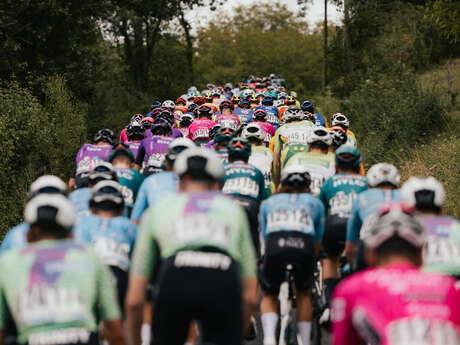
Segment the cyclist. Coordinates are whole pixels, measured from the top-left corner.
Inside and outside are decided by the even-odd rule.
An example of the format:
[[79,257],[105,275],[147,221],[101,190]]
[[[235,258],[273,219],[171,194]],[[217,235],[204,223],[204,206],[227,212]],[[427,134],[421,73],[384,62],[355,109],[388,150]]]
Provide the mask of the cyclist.
[[283,171],[281,179],[281,187],[278,193],[270,197],[262,203],[259,216],[259,220],[263,242],[262,248],[263,256],[259,279],[263,292],[263,298],[261,304],[261,317],[264,334],[264,345],[276,345],[275,333],[278,319],[277,306],[279,289],[285,275],[284,268],[286,264],[293,264],[295,272],[296,300],[297,310],[297,326],[303,345],[309,345],[312,325],[312,308],[309,290],[313,283],[312,279],[316,262],[316,258],[320,248],[324,227],[324,207],[321,202],[310,194],[310,176],[303,166],[291,165]]
[[[133,122],[126,127],[126,131],[127,139],[126,143],[133,154],[135,158],[138,153],[141,143],[145,136],[146,131],[150,132],[151,125],[147,130],[145,126],[137,122]],[[155,121],[151,118],[144,118],[151,120],[152,122]],[[146,124],[151,122],[146,122],[142,121]]]
[[234,95],[231,99],[231,101],[235,108],[238,108],[238,106],[241,100],[241,97],[237,95]]
[[328,147],[332,144],[332,139],[327,129],[323,127],[318,127],[312,131],[310,136],[308,139],[308,152],[303,151],[293,154],[291,158],[286,158],[283,169],[291,165],[300,165],[305,166],[310,174],[312,182],[311,191],[314,196],[318,196],[321,188],[325,180],[335,174],[335,167],[333,162],[331,162],[327,155],[328,151]]
[[335,153],[335,158],[336,174],[326,180],[322,187],[318,198],[323,202],[327,215],[323,240],[323,247],[327,256],[322,262],[323,274],[323,290],[327,307],[329,306],[333,291],[338,281],[338,269],[339,259],[344,250],[347,230],[347,223],[350,216],[353,201],[359,194],[367,189],[367,181],[365,176],[359,174],[361,159],[361,155],[357,148],[351,145],[341,145]]
[[214,144],[214,148],[219,157],[224,165],[228,163],[228,144],[233,137],[235,136],[235,132],[233,129],[226,127],[222,127],[218,129],[216,133],[213,137]]
[[193,123],[194,117],[190,113],[186,113],[186,114],[181,115],[178,128],[182,134],[183,137],[186,137],[188,133],[190,125]]
[[457,344],[460,337],[460,315],[458,309],[460,302],[460,293],[456,287],[454,279],[446,275],[422,272],[418,267],[422,264],[422,248],[426,241],[425,231],[423,227],[404,205],[396,204],[382,210],[365,241],[367,250],[366,257],[370,266],[378,266],[353,275],[338,285],[332,303],[333,345],[353,345],[368,344],[397,345],[420,344]]
[[239,102],[239,106],[234,110],[234,114],[240,116],[241,119],[244,124],[246,124],[252,121],[253,119],[253,115],[254,111],[250,108],[250,103],[247,99],[243,99]]
[[416,212],[426,231],[427,235],[427,242],[423,249],[424,270],[449,274],[460,280],[460,222],[452,217],[443,215],[442,207],[445,199],[445,191],[443,185],[433,177],[412,177],[403,184],[401,191],[401,196],[404,201],[415,208]]
[[174,112],[179,111],[182,113],[186,113],[187,111],[187,101],[182,97],[178,97],[180,98],[176,99],[175,104]]
[[[182,137],[182,135],[181,131],[176,128],[174,128],[176,124],[176,122],[181,118],[179,117],[176,119],[174,114],[172,113],[168,110],[164,111],[161,111],[156,118],[161,119],[167,121],[171,128],[171,137],[174,138]],[[151,136],[152,132],[151,130],[147,132],[149,134],[146,136]]]
[[242,319],[244,309],[246,318],[254,310],[257,302],[257,280],[255,274],[256,267],[254,250],[251,243],[247,221],[243,211],[218,192],[223,174],[223,168],[216,154],[206,148],[193,148],[178,154],[173,170],[180,176],[181,193],[171,195],[150,208],[142,220],[133,258],[126,304],[129,335],[132,344],[139,344],[142,307],[144,303],[146,286],[154,274],[159,288],[154,303],[153,332],[157,344],[184,344],[191,320],[198,320],[202,327],[202,338],[204,343],[225,344],[240,344],[242,339]]
[[253,109],[259,106],[259,101],[255,93],[254,93],[249,97],[250,105],[251,109]]
[[289,106],[297,106],[297,100],[292,96],[288,96],[285,100],[283,105],[280,107],[278,107],[279,120],[282,121],[283,119],[283,115],[287,108],[289,108]]
[[79,188],[74,191],[69,195],[69,199],[73,206],[76,213],[77,219],[90,213],[89,201],[91,194],[91,190],[96,183],[103,180],[109,180],[118,181],[117,174],[110,163],[104,162],[99,162],[91,172],[89,173],[87,186]]
[[141,185],[138,192],[131,216],[132,221],[138,224],[144,212],[148,207],[153,205],[158,201],[170,194],[178,191],[178,177],[172,170],[177,155],[185,149],[195,147],[195,145],[190,139],[182,138],[177,138],[169,146],[165,156],[166,167],[164,171],[146,178]]
[[232,103],[228,101],[223,101],[220,105],[220,109],[221,113],[217,115],[216,114],[215,122],[223,127],[227,127],[230,128],[235,131],[239,128],[242,123],[241,118],[237,115],[233,114],[234,107]]
[[331,122],[332,126],[339,126],[343,128],[347,133],[348,138],[347,143],[357,146],[357,142],[356,137],[353,132],[349,130],[349,122],[348,118],[344,115],[340,113],[337,113],[332,115]]
[[211,93],[209,92],[208,94],[207,92],[204,98],[204,105],[208,106],[211,109],[212,113],[213,114],[214,114],[218,111],[218,107],[214,104],[213,99],[213,97]]
[[92,250],[76,243],[70,239],[75,217],[72,205],[65,196],[57,194],[40,194],[27,203],[24,213],[25,221],[31,226],[27,234],[28,246],[23,249],[14,249],[0,256],[0,269],[2,273],[0,277],[0,339],[2,344],[4,335],[11,336],[15,327],[17,335],[14,343],[23,345],[54,344],[99,344],[99,323],[102,322],[105,337],[111,345],[125,345],[119,308],[110,272],[102,263]]
[[256,124],[262,128],[262,129],[266,134],[265,138],[264,139],[264,144],[268,146],[272,138],[275,134],[275,129],[273,125],[267,122],[267,114],[265,110],[261,109],[256,109],[253,115],[251,124]]
[[372,166],[369,170],[367,176],[368,185],[370,189],[359,194],[359,196],[353,201],[351,213],[347,225],[346,245],[345,250],[349,264],[358,270],[365,267],[364,248],[361,242],[368,234],[372,225],[376,218],[379,209],[383,204],[393,200],[400,200],[400,191],[397,189],[400,181],[400,176],[397,168],[390,164],[386,163],[379,163]]
[[129,218],[139,189],[144,179],[143,175],[133,168],[132,167],[135,159],[130,149],[121,144],[115,146],[109,158],[109,160],[117,174],[119,184],[120,184],[124,200],[125,210],[124,215]]
[[208,143],[210,141],[209,130],[217,124],[213,121],[211,119],[213,112],[211,107],[205,104],[198,107],[197,112],[197,117],[189,127],[187,138],[191,139],[199,145]]
[[151,111],[148,113],[147,113],[145,117],[151,118],[155,117],[152,114],[153,111],[158,108],[161,107],[161,102],[157,101],[153,101],[151,107]]
[[169,144],[175,139],[171,137],[171,127],[168,122],[162,119],[156,119],[151,129],[153,136],[143,140],[140,146],[135,162],[134,168],[137,170],[143,169],[149,166],[153,166],[160,168],[163,163],[164,155],[167,150]]
[[315,110],[313,105],[309,100],[302,102],[301,107],[302,111],[310,113],[314,115],[316,121],[315,122],[316,125],[328,128],[328,125],[327,120],[323,115],[319,113],[315,113]]
[[247,139],[251,145],[251,154],[249,158],[248,163],[253,165],[261,171],[264,176],[265,184],[265,194],[270,195],[274,192],[273,175],[273,161],[274,159],[273,152],[267,148],[264,144],[264,140],[266,133],[262,129],[257,123],[252,123],[245,127],[242,133],[242,138]]
[[[30,186],[27,197],[29,202],[35,197],[42,194],[60,194],[66,196],[68,195],[68,190],[67,186],[59,177],[52,175],[43,175],[36,179]],[[22,248],[26,246],[27,242],[26,235],[30,227],[27,222],[22,222],[9,230],[3,239],[0,246],[0,255],[11,249],[16,248]]]
[[164,108],[168,110],[172,113],[174,110],[176,105],[175,104],[172,100],[164,100],[162,104],[162,108]]
[[74,188],[78,188],[87,184],[87,178],[89,173],[98,162],[103,161],[107,161],[111,151],[114,138],[114,133],[109,129],[100,129],[94,137],[94,144],[86,144],[78,151],[71,177],[68,182],[69,186],[69,190],[73,190]]
[[[130,123],[136,122],[139,123],[141,122],[144,116],[141,114],[136,114],[131,117]],[[126,127],[122,129],[121,133],[120,131],[119,142],[125,142],[128,140],[126,132]],[[151,113],[152,115],[153,111],[153,109]]]
[[262,100],[262,105],[259,106],[255,108],[255,110],[260,109],[264,110],[266,112],[267,116],[267,122],[273,125],[276,130],[280,124],[278,113],[278,108],[274,106],[274,102],[273,98],[269,96],[265,96]]
[[85,217],[78,222],[74,229],[74,237],[78,243],[91,245],[96,253],[100,258],[102,262],[110,268],[116,281],[119,305],[123,310],[125,297],[127,292],[128,274],[132,253],[137,234],[137,226],[126,217],[122,216],[124,209],[124,200],[121,185],[114,181],[100,181],[93,188],[91,198],[89,202],[92,214]]

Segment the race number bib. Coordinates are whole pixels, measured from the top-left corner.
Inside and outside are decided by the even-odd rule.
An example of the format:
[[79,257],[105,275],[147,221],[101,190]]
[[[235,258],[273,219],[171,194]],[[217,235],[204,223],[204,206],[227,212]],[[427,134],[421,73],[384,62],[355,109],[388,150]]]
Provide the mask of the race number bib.
[[455,330],[455,326],[446,320],[430,320],[419,318],[405,318],[393,322],[389,325],[387,333],[388,335],[388,345],[398,345],[402,344],[407,345],[458,345],[460,334]]
[[129,267],[129,254],[130,248],[129,244],[125,243],[119,243],[109,238],[101,237],[97,237],[93,242],[93,247],[95,251],[101,259],[103,263],[109,266],[115,266],[125,271],[127,271]]
[[125,204],[128,206],[132,206],[134,203],[134,194],[132,190],[126,186],[121,186],[121,190]]
[[97,157],[90,158],[88,156],[83,159],[77,164],[76,173],[77,175],[84,172],[92,171],[94,167],[98,165],[101,161],[102,163],[104,161],[102,160]]
[[267,113],[267,121],[268,123],[278,125],[279,123],[279,121],[278,116],[277,116],[273,113]]
[[429,236],[425,245],[423,249],[423,254],[424,264],[429,265],[443,264],[460,266],[460,244],[453,241],[448,238],[441,238],[434,236]]
[[323,184],[325,180],[325,178],[323,175],[313,172],[310,171],[311,181],[310,187],[312,195],[316,197],[320,194],[320,191]]
[[310,133],[303,128],[302,130],[293,128],[290,128],[285,131],[281,134],[285,140],[285,144],[301,144],[306,145],[308,144],[308,140]]
[[165,158],[165,154],[163,153],[155,153],[149,156],[147,164],[148,166],[161,167],[163,163]]
[[267,219],[267,233],[283,230],[290,231],[300,231],[306,233],[310,233],[314,231],[313,224],[311,217],[309,213],[306,209],[279,209],[269,213]]
[[223,119],[225,120],[220,120],[219,123],[222,127],[230,128],[234,130],[236,130],[238,126],[237,127],[237,122],[234,120],[228,120]]
[[259,194],[259,186],[257,182],[247,177],[237,177],[239,178],[234,178],[226,180],[222,190],[226,194],[238,194],[255,198],[257,198]]
[[193,133],[193,140],[200,139],[205,139],[209,137],[209,129],[205,128],[201,128],[197,130]]
[[352,204],[353,200],[355,199],[357,195],[355,191],[351,191],[351,193],[347,194],[346,195],[344,191],[339,191],[334,197],[329,200],[330,210],[330,214],[333,215],[345,215],[350,213],[351,212]]

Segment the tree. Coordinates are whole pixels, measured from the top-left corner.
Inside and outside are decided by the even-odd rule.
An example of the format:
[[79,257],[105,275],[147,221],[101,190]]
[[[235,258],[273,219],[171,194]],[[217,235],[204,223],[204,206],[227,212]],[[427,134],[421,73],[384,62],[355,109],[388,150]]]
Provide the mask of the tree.
[[460,41],[460,3],[456,0],[431,0],[427,9],[427,16],[431,23],[438,28],[445,37],[455,44]]

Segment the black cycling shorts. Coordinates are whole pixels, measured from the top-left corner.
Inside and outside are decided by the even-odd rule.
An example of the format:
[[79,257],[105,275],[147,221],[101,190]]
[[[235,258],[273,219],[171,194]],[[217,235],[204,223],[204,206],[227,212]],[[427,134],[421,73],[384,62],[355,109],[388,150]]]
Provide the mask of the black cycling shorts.
[[240,196],[228,195],[234,202],[242,207],[245,211],[250,227],[252,241],[255,249],[257,257],[260,255],[260,237],[258,216],[259,210],[259,202],[247,197]]
[[124,303],[128,287],[129,276],[128,272],[124,271],[118,267],[114,266],[108,266],[111,270],[116,281],[117,292],[117,296],[118,302],[123,314],[124,308]]
[[294,269],[295,277],[295,285],[298,290],[308,290],[312,285],[316,260],[315,249],[315,242],[313,237],[303,233],[291,231],[280,231],[268,235],[265,242],[265,253],[259,275],[260,284],[263,290],[270,293],[278,294],[280,286],[285,278],[285,268],[287,264],[292,264]]
[[161,264],[158,280],[158,289],[154,301],[153,325],[154,345],[184,345],[192,319],[198,322],[202,331],[202,342],[223,345],[240,345],[242,340],[242,297],[241,282],[237,264],[226,254],[211,248],[201,249],[197,251],[185,250],[166,260]]
[[331,215],[326,218],[325,229],[322,242],[324,249],[328,257],[338,257],[343,253],[345,246],[347,227],[348,218],[341,217],[337,215]]

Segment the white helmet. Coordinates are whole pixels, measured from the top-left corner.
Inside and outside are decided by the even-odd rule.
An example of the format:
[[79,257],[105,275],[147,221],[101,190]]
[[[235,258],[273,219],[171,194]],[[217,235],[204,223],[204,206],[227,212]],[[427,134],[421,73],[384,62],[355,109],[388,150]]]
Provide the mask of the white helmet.
[[244,129],[242,133],[242,137],[246,139],[253,138],[255,138],[259,140],[263,140],[265,138],[266,134],[263,130],[258,124],[254,123],[249,123]]
[[383,183],[387,183],[393,185],[394,187],[398,187],[400,181],[400,177],[399,173],[397,169],[394,165],[387,163],[379,163],[372,166],[369,170],[367,174],[367,180],[370,187],[375,187]]
[[311,178],[310,174],[305,166],[301,165],[290,165],[283,169],[281,175],[281,184],[286,185],[292,185],[299,184],[309,186],[311,182]]
[[294,106],[287,108],[283,114],[282,118],[284,121],[295,120],[302,120],[304,114],[303,113],[300,108],[296,107],[297,106]]
[[24,212],[24,220],[31,225],[35,224],[41,221],[52,222],[60,226],[68,231],[72,228],[75,222],[75,212],[71,202],[64,196],[59,194],[40,194],[29,201],[26,206]]
[[413,207],[424,206],[429,206],[442,207],[445,200],[445,190],[442,184],[432,176],[428,177],[411,177],[405,182],[401,188],[402,199]]
[[224,169],[220,158],[214,151],[204,148],[195,147],[195,148],[186,149],[177,156],[174,166],[174,171],[177,175],[182,176],[189,173],[193,178],[198,179],[205,178],[207,177],[217,181],[221,180],[224,174]]
[[337,113],[336,115],[335,113],[332,119],[332,126],[340,126],[344,127],[348,129],[349,127],[349,122],[348,118],[344,115],[340,113]]
[[247,89],[243,90],[243,98],[248,98],[252,96],[253,94],[253,93],[252,89]]
[[163,107],[170,109],[172,111],[175,107],[175,103],[171,100],[167,100],[162,103],[162,107]]
[[287,98],[288,94],[285,92],[283,91],[279,93],[278,98],[279,99],[283,98]]
[[308,139],[308,144],[311,144],[315,142],[320,142],[325,143],[329,147],[332,143],[332,137],[329,132],[326,128],[322,126],[317,126],[311,133]]
[[66,184],[58,177],[53,175],[43,175],[36,179],[31,185],[29,189],[28,198],[30,199],[42,193],[47,193],[52,194],[56,193],[64,195],[68,195],[68,188]]

